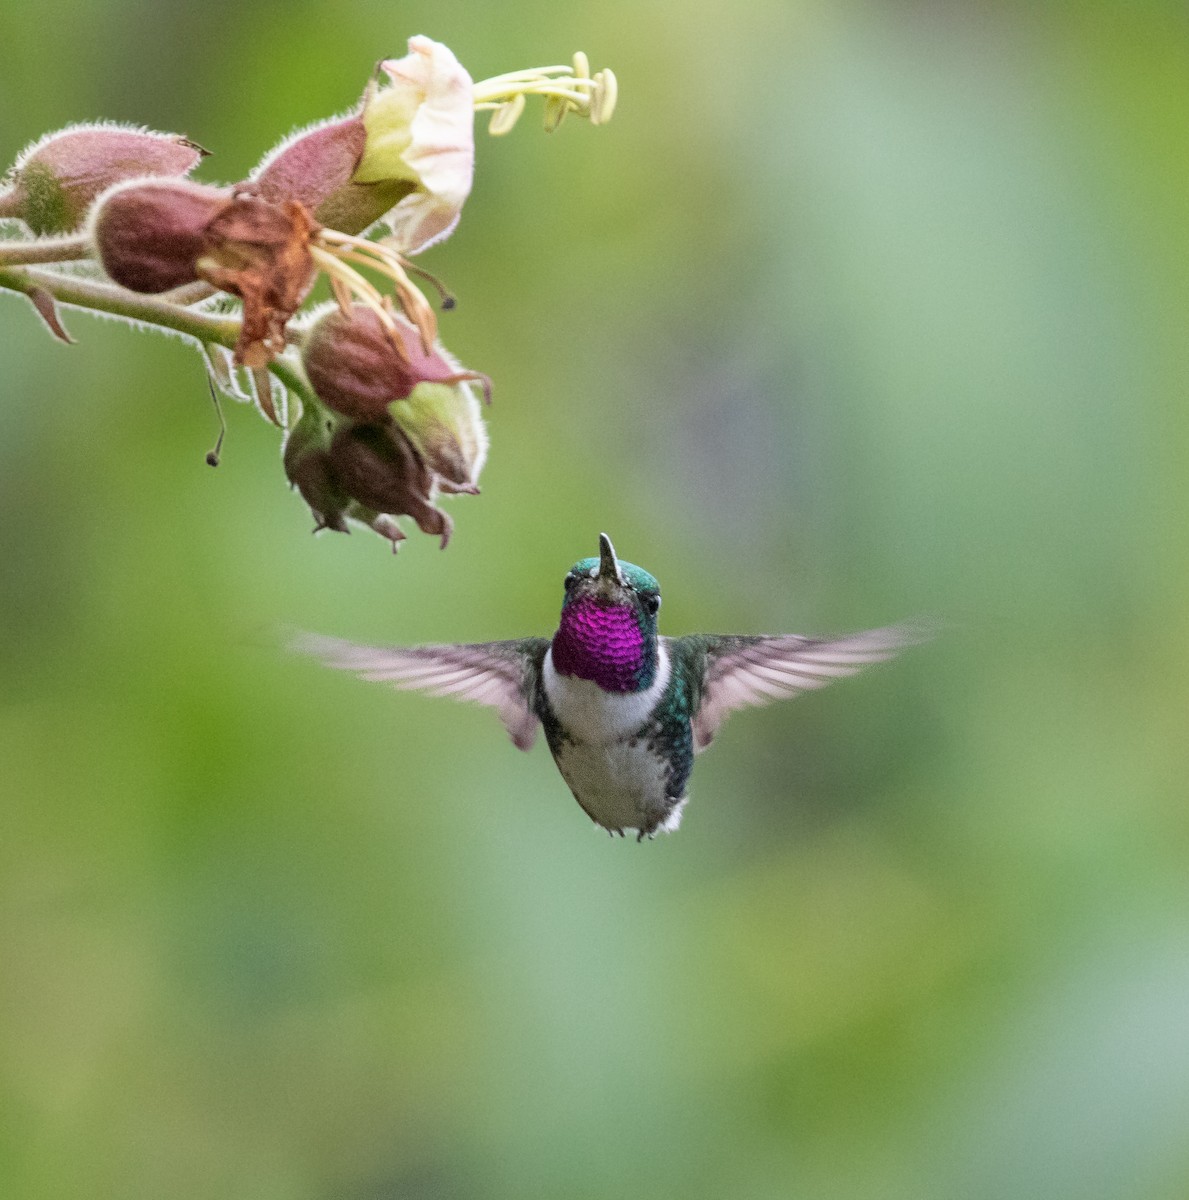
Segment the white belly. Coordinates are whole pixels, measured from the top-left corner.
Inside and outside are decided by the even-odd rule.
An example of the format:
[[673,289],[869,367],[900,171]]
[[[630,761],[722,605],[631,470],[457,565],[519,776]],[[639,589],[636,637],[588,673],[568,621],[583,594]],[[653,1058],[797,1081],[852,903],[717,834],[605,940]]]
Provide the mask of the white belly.
[[580,804],[597,823],[610,830],[638,829],[671,831],[679,824],[682,804],[668,813],[667,763],[650,750],[646,740],[634,737],[647,722],[668,685],[671,667],[663,642],[659,646],[657,672],[652,686],[642,692],[627,694],[605,692],[592,681],[557,674],[549,650],[542,665],[545,693],[556,716],[569,736],[556,757],[558,768]]
[[643,743],[633,743],[625,740],[611,743],[566,743],[556,758],[559,770],[580,804],[599,825],[612,830],[651,828],[664,816],[666,805],[666,764],[649,751]]

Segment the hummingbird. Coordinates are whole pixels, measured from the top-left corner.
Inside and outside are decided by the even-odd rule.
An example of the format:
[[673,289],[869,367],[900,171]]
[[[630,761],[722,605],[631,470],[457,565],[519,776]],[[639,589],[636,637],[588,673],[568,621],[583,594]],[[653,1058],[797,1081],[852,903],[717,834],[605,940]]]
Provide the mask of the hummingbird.
[[618,558],[606,533],[599,537],[599,556],[581,559],[566,573],[559,625],[553,636],[489,642],[401,647],[372,646],[311,634],[298,635],[292,648],[365,679],[495,707],[515,746],[527,752],[542,726],[555,763],[576,800],[592,821],[613,835],[635,830],[638,841],[678,829],[688,797],[687,788],[695,756],[710,744],[725,718],[734,710],[792,696],[853,674],[931,636],[923,625],[906,623],[828,639],[792,635],[691,635],[674,638],[658,636],[659,583],[648,571]]

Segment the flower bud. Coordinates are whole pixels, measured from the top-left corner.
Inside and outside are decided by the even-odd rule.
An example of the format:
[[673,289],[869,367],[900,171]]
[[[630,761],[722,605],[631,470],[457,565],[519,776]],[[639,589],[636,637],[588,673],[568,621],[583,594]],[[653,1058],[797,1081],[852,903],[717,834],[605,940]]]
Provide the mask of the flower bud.
[[385,325],[371,308],[355,303],[346,311],[334,306],[318,317],[308,332],[303,347],[303,359],[307,375],[319,398],[333,410],[361,421],[376,420],[387,416],[390,403],[408,398],[416,386],[423,381],[450,383],[484,378],[464,370],[437,344],[426,354],[418,331],[403,317],[393,314],[391,327]]
[[282,456],[285,473],[310,507],[316,523],[316,529],[329,528],[339,532],[348,532],[344,517],[350,502],[338,486],[333,475],[328,452],[330,438],[325,411],[307,404],[300,418],[287,435]]
[[71,233],[81,227],[94,200],[109,187],[123,180],[148,176],[186,176],[207,152],[182,136],[111,124],[91,124],[67,127],[36,142],[19,156],[8,178],[10,189],[4,196],[1,215],[19,217],[36,235]]
[[427,466],[457,491],[477,491],[476,484],[488,450],[487,432],[480,414],[480,406],[471,386],[466,383],[444,383],[422,382],[415,387],[407,400],[397,401],[390,406],[391,415]]
[[160,293],[198,280],[197,262],[207,246],[207,227],[232,199],[228,191],[183,180],[172,181],[138,182],[121,185],[102,197],[96,206],[91,233],[99,259],[110,278],[125,287],[141,293]]
[[252,174],[250,186],[259,195],[274,202],[295,200],[307,206],[319,223],[346,234],[360,234],[383,218],[391,226],[393,249],[413,255],[451,232],[471,188],[474,156],[472,81],[448,48],[425,37],[410,38],[408,56],[379,64],[390,81],[389,86],[368,88],[357,110],[344,118],[333,119],[290,138],[272,151]]
[[243,299],[244,313],[235,360],[249,367],[262,367],[285,347],[284,327],[311,288],[316,273],[309,245],[318,228],[300,203],[273,204],[255,195],[239,195],[186,181],[134,182],[118,185],[97,201],[91,234],[102,265],[114,281],[137,292],[160,293],[200,279]]
[[423,532],[440,536],[443,548],[447,543],[453,526],[449,516],[435,507],[432,501],[437,489],[434,475],[421,460],[402,432],[392,420],[366,424],[353,424],[342,427],[334,434],[329,451],[330,464],[334,478],[348,496],[377,513],[395,516],[406,514],[412,517]]

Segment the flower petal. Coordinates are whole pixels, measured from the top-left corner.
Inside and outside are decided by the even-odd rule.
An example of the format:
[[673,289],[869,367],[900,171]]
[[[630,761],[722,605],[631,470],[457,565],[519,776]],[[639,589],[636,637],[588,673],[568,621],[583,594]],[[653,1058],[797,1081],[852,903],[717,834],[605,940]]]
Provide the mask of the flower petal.
[[453,228],[472,186],[474,154],[472,79],[447,47],[421,35],[410,38],[408,56],[380,64],[392,83],[379,91],[367,103],[362,117],[368,132],[367,147],[353,179],[359,183],[406,178],[416,183],[418,189],[402,199],[388,216],[394,246],[406,255],[416,253],[445,237]]

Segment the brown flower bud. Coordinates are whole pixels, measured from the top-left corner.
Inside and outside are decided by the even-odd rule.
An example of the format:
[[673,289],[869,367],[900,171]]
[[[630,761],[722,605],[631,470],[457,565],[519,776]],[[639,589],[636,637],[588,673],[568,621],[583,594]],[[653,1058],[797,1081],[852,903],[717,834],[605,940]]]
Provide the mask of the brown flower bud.
[[286,475],[310,507],[316,523],[316,529],[329,528],[339,532],[348,532],[344,516],[351,502],[339,487],[334,477],[328,452],[330,438],[325,412],[308,405],[286,438],[283,451],[283,465]]
[[423,532],[440,536],[443,549],[448,542],[452,527],[452,520],[432,503],[436,488],[435,477],[421,460],[396,424],[390,420],[345,426],[334,433],[329,452],[332,474],[345,493],[367,508],[381,514],[411,516]]
[[251,368],[262,367],[285,347],[284,327],[311,288],[316,273],[309,245],[318,228],[300,203],[274,204],[254,195],[242,195],[185,181],[149,181],[118,185],[97,201],[92,235],[100,261],[113,280],[137,292],[160,293],[200,279],[243,299],[244,311],[240,338],[236,348],[236,361]]
[[365,150],[367,132],[361,115],[356,114],[303,131],[274,150],[254,172],[249,186],[256,194],[275,203],[294,199],[306,207],[320,224],[348,234],[361,234],[416,188],[415,182],[405,179],[385,179],[359,184],[352,179]]
[[109,277],[123,286],[142,293],[160,293],[198,280],[197,262],[207,248],[207,229],[213,218],[232,201],[229,191],[181,180],[122,184],[100,199],[96,207],[91,233],[100,260]]
[[19,156],[8,179],[10,189],[3,200],[3,214],[21,218],[35,234],[61,234],[80,229],[94,200],[111,186],[123,180],[148,176],[185,176],[207,152],[182,136],[111,124],[91,124],[67,127],[36,142]]
[[482,375],[464,371],[438,344],[426,354],[418,332],[405,318],[394,314],[395,332],[402,349],[394,344],[392,332],[383,325],[375,312],[361,304],[353,304],[346,313],[337,307],[326,311],[309,330],[303,348],[303,359],[308,377],[320,399],[335,411],[362,421],[378,420],[388,415],[388,406],[394,401],[407,399],[420,382],[429,381],[451,384],[469,380],[486,380]]

